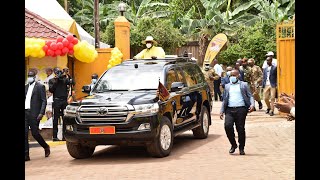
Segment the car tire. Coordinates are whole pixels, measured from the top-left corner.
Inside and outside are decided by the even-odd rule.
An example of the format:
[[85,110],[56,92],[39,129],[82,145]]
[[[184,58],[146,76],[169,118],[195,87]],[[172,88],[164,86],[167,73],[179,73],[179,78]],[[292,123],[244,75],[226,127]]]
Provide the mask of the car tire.
[[209,131],[209,127],[210,115],[206,107],[207,106],[202,106],[201,112],[199,117],[200,125],[199,127],[192,129],[194,137],[198,138],[199,139],[203,139],[207,138]]
[[69,153],[73,158],[78,159],[82,159],[91,157],[94,152],[95,148],[96,147],[83,146],[85,145],[77,144],[66,141],[66,143],[67,149]]
[[171,121],[166,117],[164,116],[161,121],[160,125],[160,129],[152,143],[147,145],[147,150],[148,152],[151,156],[160,158],[168,156],[170,154],[173,144],[173,129]]

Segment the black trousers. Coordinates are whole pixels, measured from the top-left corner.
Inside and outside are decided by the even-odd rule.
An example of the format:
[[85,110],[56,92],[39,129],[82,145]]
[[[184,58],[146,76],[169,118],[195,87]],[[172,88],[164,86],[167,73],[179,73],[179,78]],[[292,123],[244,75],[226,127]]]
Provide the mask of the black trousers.
[[[61,115],[62,119],[63,117],[63,112],[67,105],[67,100],[58,99],[54,99],[52,106],[53,108],[53,138],[57,138],[58,130],[58,121]],[[62,125],[63,129],[62,132],[62,136],[64,139],[64,134],[66,127],[65,129],[65,125],[62,121]]]
[[245,131],[245,122],[248,111],[246,107],[242,106],[244,107],[233,108],[227,107],[226,111],[225,112],[225,125],[224,123],[225,131],[226,133],[229,141],[232,146],[237,146],[237,144],[235,138],[234,128],[234,124],[236,125],[236,129],[238,133],[238,137],[239,149],[244,149],[245,145],[246,136]]
[[213,81],[214,85],[214,98],[216,102],[218,99],[218,95],[221,102],[222,100],[221,91],[220,90],[221,78],[220,76],[218,80],[215,80]]
[[39,122],[37,119],[37,117],[32,116],[30,110],[25,110],[25,154],[28,155],[29,155],[29,140],[28,142],[29,127],[30,125],[31,132],[33,137],[43,148],[47,148],[49,146],[45,141],[41,135],[39,131]]

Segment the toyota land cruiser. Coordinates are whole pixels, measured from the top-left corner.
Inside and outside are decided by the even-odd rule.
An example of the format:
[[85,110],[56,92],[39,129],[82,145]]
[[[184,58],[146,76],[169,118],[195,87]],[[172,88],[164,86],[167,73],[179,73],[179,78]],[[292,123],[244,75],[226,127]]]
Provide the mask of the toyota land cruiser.
[[[83,87],[83,91],[89,94],[81,100],[70,104],[66,108],[63,121],[66,125],[65,135],[67,150],[72,157],[78,159],[91,157],[97,145],[141,145],[146,146],[147,150],[151,156],[158,157],[164,157],[169,155],[172,148],[174,137],[188,130],[192,130],[195,137],[200,139],[207,138],[211,121],[210,113],[212,108],[212,101],[209,87],[199,66],[189,58],[185,57],[176,57],[178,58],[135,60],[128,60],[105,71],[91,90],[89,87]],[[164,85],[169,93],[169,97],[164,100],[159,97],[159,92],[158,88],[160,83]]]

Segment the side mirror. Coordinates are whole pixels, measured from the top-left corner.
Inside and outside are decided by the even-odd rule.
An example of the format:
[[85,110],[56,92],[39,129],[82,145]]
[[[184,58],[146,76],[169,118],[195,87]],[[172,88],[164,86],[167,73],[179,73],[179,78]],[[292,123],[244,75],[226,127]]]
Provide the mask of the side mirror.
[[89,94],[91,90],[91,86],[90,85],[86,85],[82,87],[82,92]]
[[180,91],[184,86],[185,88],[185,84],[182,82],[173,82],[171,85],[171,92],[173,92]]

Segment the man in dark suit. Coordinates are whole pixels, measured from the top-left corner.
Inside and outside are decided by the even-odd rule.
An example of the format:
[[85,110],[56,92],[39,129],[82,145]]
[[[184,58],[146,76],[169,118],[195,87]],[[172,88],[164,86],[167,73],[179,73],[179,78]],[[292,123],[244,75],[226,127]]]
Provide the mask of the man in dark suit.
[[229,79],[231,74],[232,68],[233,67],[229,66],[226,68],[226,77],[225,75],[222,79],[221,77],[221,85],[224,89],[226,87],[224,86],[230,82],[230,80]]
[[266,67],[263,71],[263,75],[262,88],[264,88],[264,99],[267,106],[266,114],[270,113],[268,114],[271,116],[275,115],[274,114],[274,104],[276,95],[277,81],[277,67],[272,64],[272,57],[268,57],[267,59],[267,63],[268,67]]
[[37,142],[44,148],[45,152],[45,157],[48,157],[50,154],[50,147],[45,141],[39,132],[39,123],[45,113],[45,110],[47,102],[45,90],[45,86],[40,83],[35,81],[36,77],[35,75],[36,75],[34,71],[29,71],[28,74],[28,83],[25,87],[25,161],[29,161],[30,160],[29,153],[29,148],[28,135],[29,127],[30,127],[32,135]]
[[229,153],[234,153],[236,148],[238,147],[235,139],[234,128],[235,123],[238,134],[239,149],[240,155],[245,155],[244,149],[246,136],[245,133],[245,123],[246,117],[248,112],[252,112],[254,107],[254,99],[251,93],[247,83],[239,80],[239,70],[231,70],[230,83],[226,84],[225,89],[223,95],[223,100],[220,112],[220,118],[222,121],[225,113],[225,121],[224,125],[227,136],[229,141],[231,145],[231,150],[230,148]]

